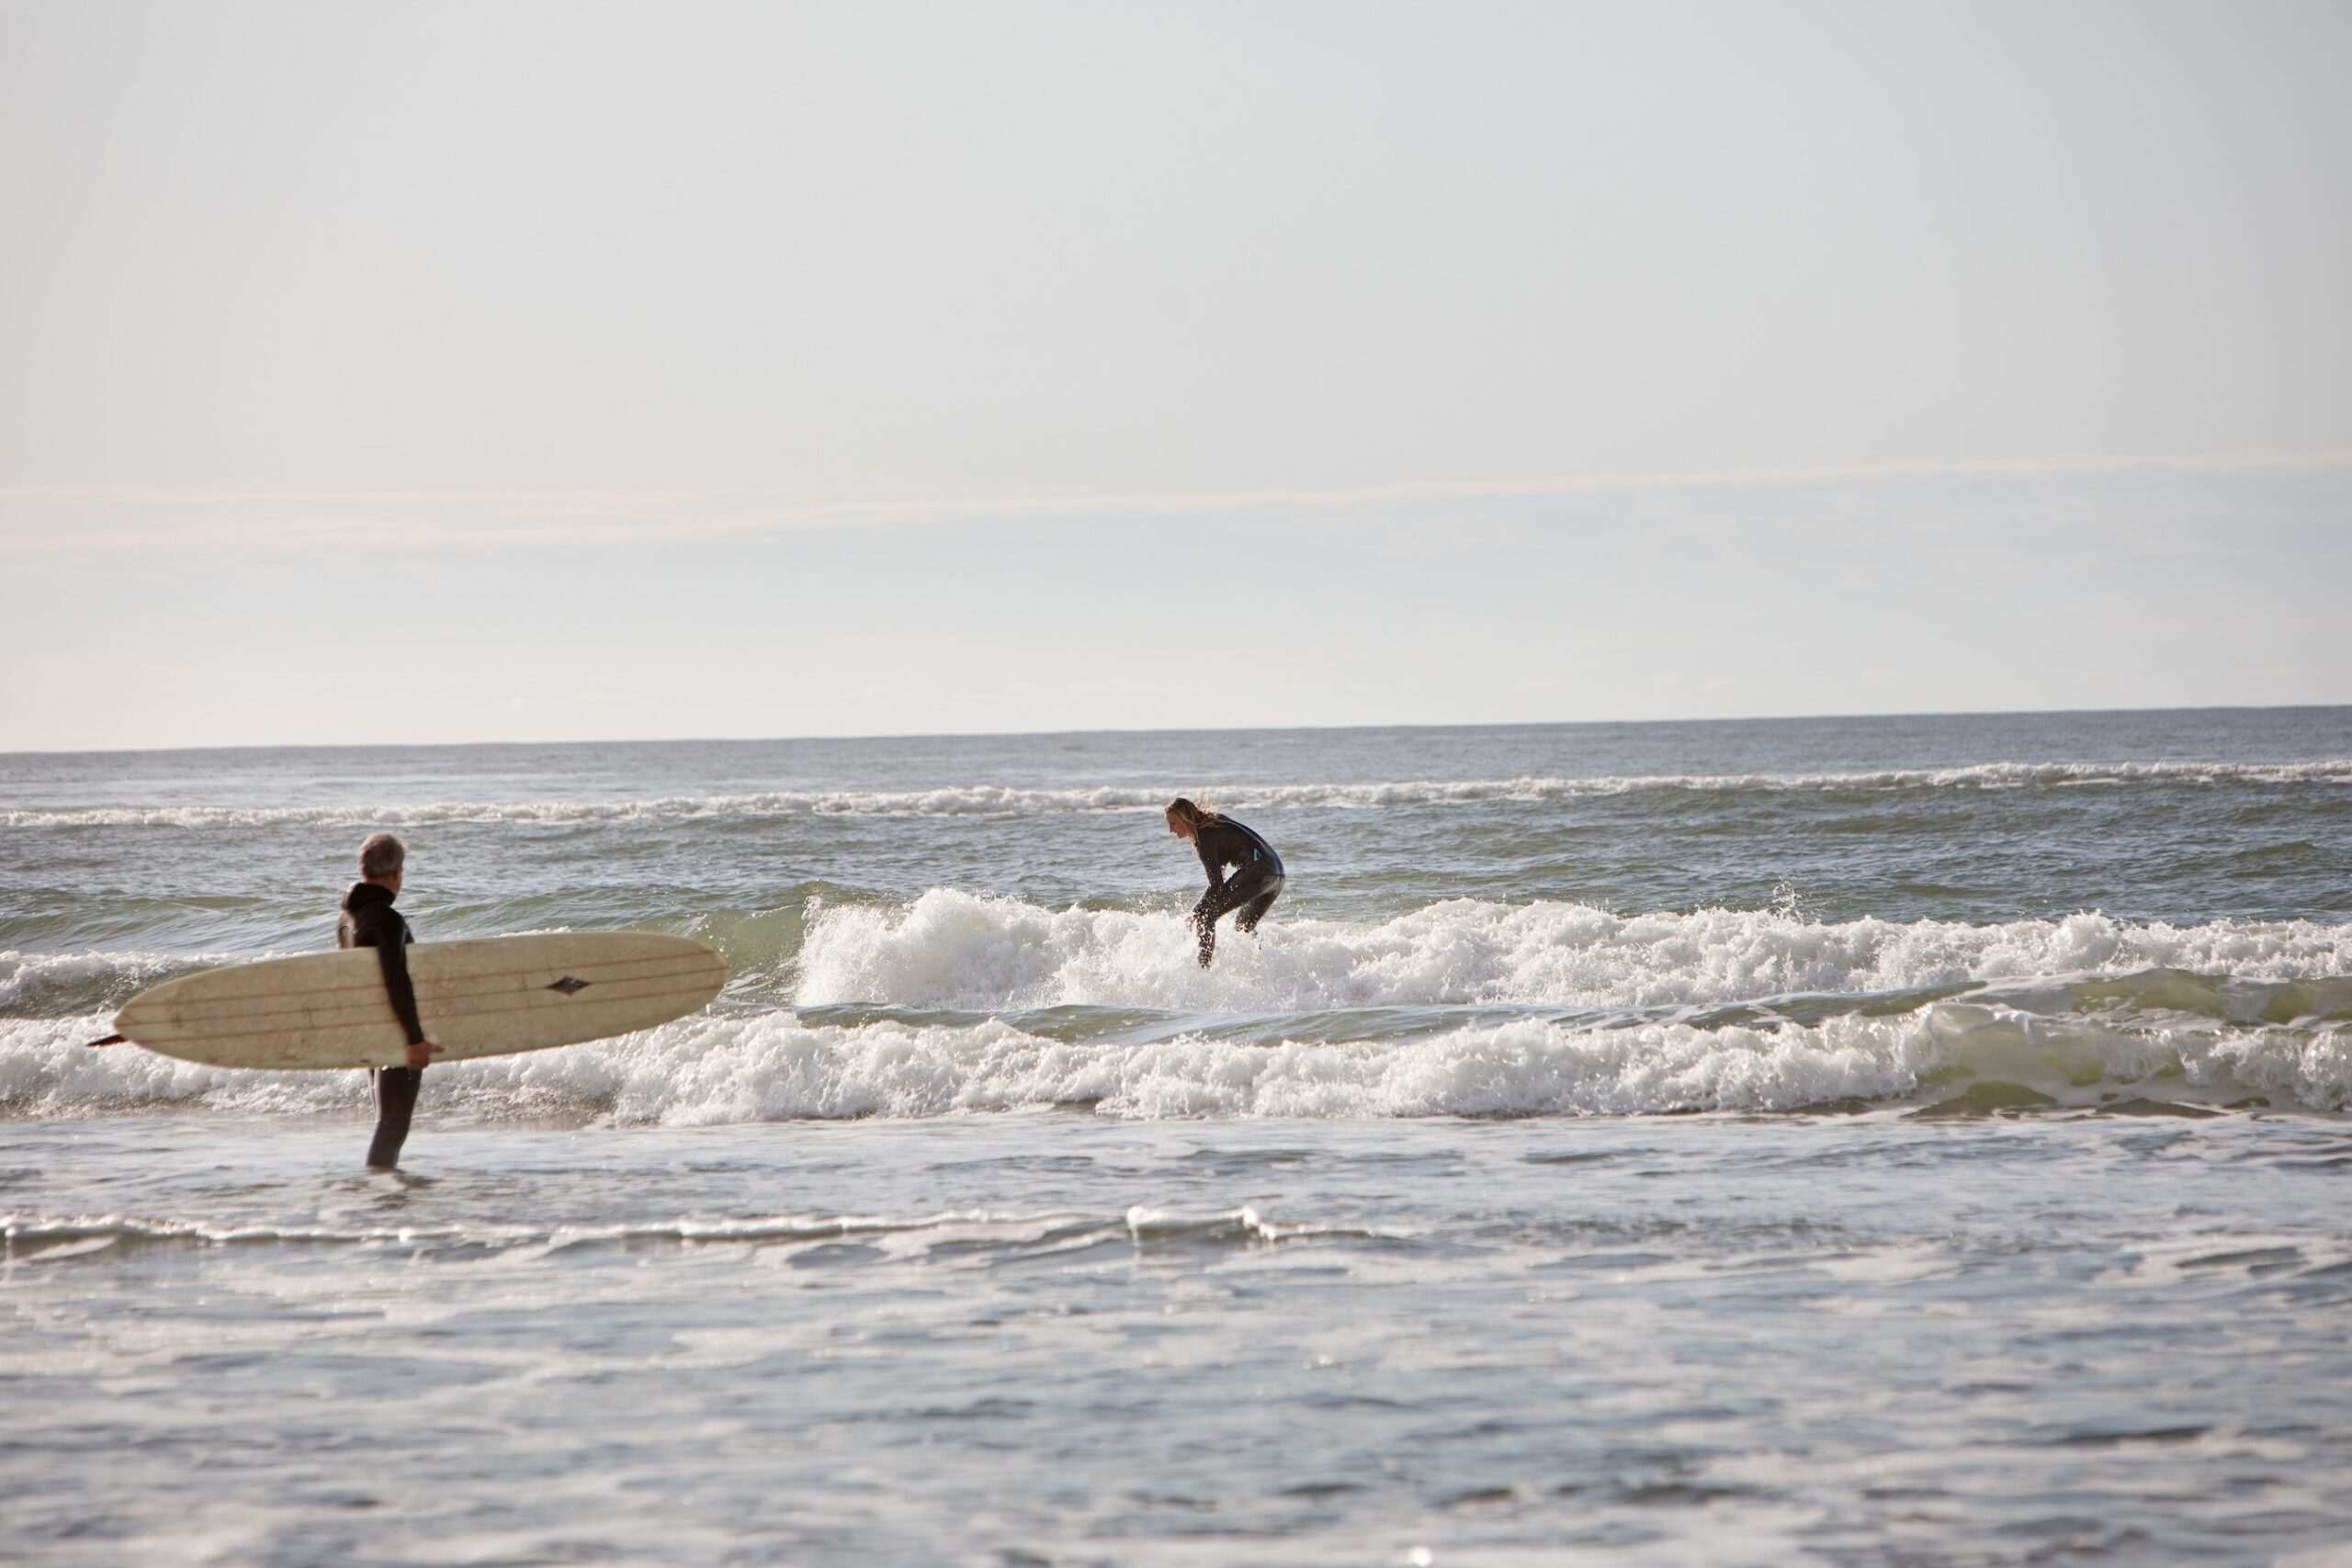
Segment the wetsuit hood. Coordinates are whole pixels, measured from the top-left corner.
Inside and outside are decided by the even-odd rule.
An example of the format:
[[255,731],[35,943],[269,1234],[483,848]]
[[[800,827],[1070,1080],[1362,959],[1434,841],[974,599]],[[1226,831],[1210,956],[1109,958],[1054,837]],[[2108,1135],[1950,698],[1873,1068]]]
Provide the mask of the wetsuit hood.
[[344,898],[341,907],[345,913],[356,913],[369,907],[389,906],[393,902],[394,897],[390,890],[378,884],[362,881],[354,884]]

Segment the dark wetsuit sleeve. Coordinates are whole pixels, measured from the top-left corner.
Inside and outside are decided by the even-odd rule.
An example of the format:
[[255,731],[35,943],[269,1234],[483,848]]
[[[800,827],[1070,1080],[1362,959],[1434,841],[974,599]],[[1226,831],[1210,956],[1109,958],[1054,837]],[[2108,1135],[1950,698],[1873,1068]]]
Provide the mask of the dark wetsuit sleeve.
[[407,1043],[413,1045],[425,1043],[426,1037],[419,1018],[412,982],[405,960],[405,942],[395,942],[379,944],[377,949],[387,989],[395,1013],[406,1032]]
[[426,1036],[420,1021],[405,955],[407,931],[397,916],[379,916],[370,911],[371,918],[365,917],[356,925],[355,944],[375,948],[393,1010],[406,1032],[409,1044],[425,1043]]
[[1221,888],[1225,883],[1222,857],[1208,844],[1211,829],[1199,832],[1195,838],[1196,852],[1207,874],[1209,885],[1212,889]]

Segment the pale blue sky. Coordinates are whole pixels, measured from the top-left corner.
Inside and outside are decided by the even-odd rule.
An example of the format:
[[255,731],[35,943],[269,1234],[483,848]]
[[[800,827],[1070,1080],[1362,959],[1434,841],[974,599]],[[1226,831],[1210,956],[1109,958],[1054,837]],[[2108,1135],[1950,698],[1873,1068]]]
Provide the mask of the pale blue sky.
[[1497,720],[2352,700],[2352,643],[2335,624],[2352,544],[2352,17],[2345,5],[187,6],[0,3],[0,599],[8,613],[0,748]]

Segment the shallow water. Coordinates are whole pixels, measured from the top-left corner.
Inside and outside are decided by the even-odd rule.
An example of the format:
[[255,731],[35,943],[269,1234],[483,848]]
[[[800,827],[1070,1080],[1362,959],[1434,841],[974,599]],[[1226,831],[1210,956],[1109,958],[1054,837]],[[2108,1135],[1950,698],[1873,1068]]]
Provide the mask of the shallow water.
[[[1533,1562],[1581,1547],[1634,1562],[2329,1562],[2352,1531],[2352,712],[2340,709],[1768,724],[0,758],[0,1539],[47,1562]],[[424,940],[560,925],[689,931],[719,942],[737,973],[709,1014],[619,1041],[434,1069],[401,1177],[357,1172],[367,1119],[358,1075],[238,1074],[82,1045],[139,987],[210,962],[322,946],[356,839],[389,825],[412,845],[408,909]],[[1283,848],[1292,884],[1265,927],[1200,972],[1179,919],[1200,875],[1152,808],[1176,787],[1211,795]]]
[[2352,1398],[2342,1331],[2352,1304],[2351,1141],[2339,1122],[2255,1116],[1956,1123],[1871,1118],[1355,1122],[1138,1122],[1046,1112],[933,1122],[616,1131],[433,1129],[429,1179],[342,1176],[348,1128],[182,1117],[21,1127],[7,1156],[8,1537],[46,1561],[485,1561],[1300,1562],[1539,1562],[1581,1543],[1649,1561],[2003,1562],[2069,1557],[2251,1561],[2340,1541],[2352,1517]]

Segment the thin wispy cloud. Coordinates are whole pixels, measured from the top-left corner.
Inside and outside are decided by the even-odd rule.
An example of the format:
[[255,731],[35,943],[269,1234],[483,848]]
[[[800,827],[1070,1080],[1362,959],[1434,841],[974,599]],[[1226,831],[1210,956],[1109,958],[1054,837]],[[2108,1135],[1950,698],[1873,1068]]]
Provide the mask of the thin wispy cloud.
[[356,547],[398,552],[689,540],[837,527],[948,525],[1012,520],[1147,521],[1188,518],[1244,518],[1270,523],[1343,521],[1435,502],[1524,502],[1597,496],[1715,491],[1891,488],[1929,482],[2134,475],[2254,476],[2352,473],[2352,451],[2036,458],[2000,462],[1832,466],[1771,470],[1603,473],[1524,478],[1475,478],[1344,487],[811,501],[778,491],[742,489],[517,489],[320,491],[129,486],[38,486],[0,489],[0,548],[29,554],[228,545],[290,552]]
[[[17,221],[0,258],[0,616],[11,625],[0,747],[1453,721],[2323,701],[2352,696],[2335,586],[2352,573],[2352,14],[2340,5],[1628,6],[818,6],[715,3],[686,33],[658,7],[352,8],[257,0],[235,6],[17,6],[0,20],[0,180]],[[692,70],[650,70],[694,36]]]

